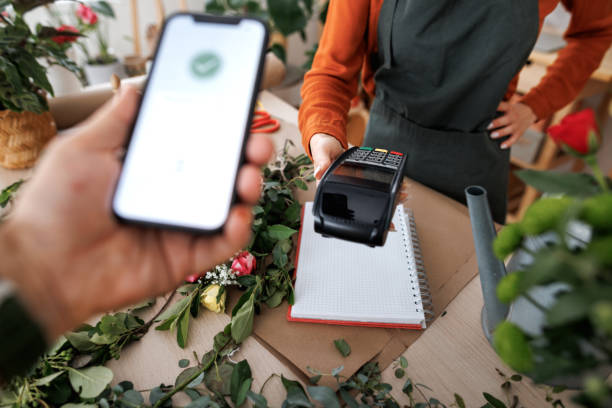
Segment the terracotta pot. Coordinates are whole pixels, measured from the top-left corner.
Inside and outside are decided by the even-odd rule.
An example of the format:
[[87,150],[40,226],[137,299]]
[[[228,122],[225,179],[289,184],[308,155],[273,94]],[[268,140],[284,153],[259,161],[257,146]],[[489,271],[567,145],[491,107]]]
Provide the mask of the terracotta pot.
[[46,144],[57,132],[55,121],[49,112],[45,112],[41,114],[37,114],[30,112],[23,112],[19,113],[8,110],[0,110],[0,165],[6,168],[13,169],[19,169],[33,166],[41,151]]

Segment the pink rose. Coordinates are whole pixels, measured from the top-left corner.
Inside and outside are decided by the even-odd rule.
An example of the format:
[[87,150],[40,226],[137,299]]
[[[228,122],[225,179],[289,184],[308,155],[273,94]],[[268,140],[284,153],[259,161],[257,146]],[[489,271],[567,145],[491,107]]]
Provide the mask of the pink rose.
[[98,22],[98,17],[96,13],[89,7],[83,4],[80,4],[76,12],[76,16],[85,24],[90,25],[94,25]]
[[199,274],[191,274],[193,275],[189,275],[185,280],[190,283],[194,283],[203,275]]
[[230,268],[235,271],[238,276],[246,275],[250,275],[254,269],[256,265],[256,260],[254,256],[247,251],[244,251],[237,255],[234,260]]

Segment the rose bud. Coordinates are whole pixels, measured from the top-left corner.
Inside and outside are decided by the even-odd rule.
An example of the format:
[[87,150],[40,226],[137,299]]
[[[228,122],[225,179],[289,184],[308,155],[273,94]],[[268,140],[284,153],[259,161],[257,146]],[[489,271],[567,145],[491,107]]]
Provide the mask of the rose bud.
[[250,275],[255,268],[256,264],[256,260],[254,256],[247,251],[243,251],[235,257],[234,261],[232,262],[231,269],[236,272],[236,276]]

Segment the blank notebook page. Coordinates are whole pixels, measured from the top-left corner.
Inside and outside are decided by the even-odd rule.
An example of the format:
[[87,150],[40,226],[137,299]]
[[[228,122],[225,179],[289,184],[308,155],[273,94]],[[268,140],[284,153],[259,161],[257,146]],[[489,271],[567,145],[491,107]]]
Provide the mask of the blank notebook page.
[[397,206],[392,221],[397,231],[389,231],[384,247],[375,248],[334,238],[326,238],[314,231],[314,219],[312,213],[312,202],[305,204],[302,226],[295,287],[295,302],[291,311],[291,318],[343,321],[387,323],[392,324],[416,324],[424,326],[425,321],[412,242],[403,206]]

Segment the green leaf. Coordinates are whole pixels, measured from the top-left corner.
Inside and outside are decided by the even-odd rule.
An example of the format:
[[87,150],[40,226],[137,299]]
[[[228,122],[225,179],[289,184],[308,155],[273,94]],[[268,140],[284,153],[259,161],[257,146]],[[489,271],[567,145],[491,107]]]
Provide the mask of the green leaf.
[[232,334],[228,335],[223,332],[219,332],[216,336],[215,334],[213,345],[213,349],[215,352],[219,352],[230,342],[231,338],[231,335]]
[[552,171],[521,170],[514,172],[522,181],[543,193],[556,194],[565,194],[577,197],[587,197],[598,193],[599,189],[596,181],[591,175],[580,173],[572,173]]
[[78,393],[80,397],[85,399],[97,397],[108,385],[113,380],[113,372],[108,368],[101,366],[88,367],[90,368],[79,369],[67,368],[70,382],[74,390]]
[[119,335],[126,331],[127,329],[124,322],[126,316],[118,314],[116,315],[106,315],[101,318],[100,322],[99,327],[103,334],[115,335]]
[[411,395],[414,389],[412,381],[409,379],[407,379],[402,388],[402,392],[408,395]]
[[59,408],[97,408],[97,405],[93,404],[81,403],[66,403],[68,404],[64,404]]
[[238,283],[242,286],[245,287],[250,287],[255,285],[256,283],[256,277],[252,275],[242,275],[237,278]]
[[332,370],[331,375],[334,377],[336,377],[343,371],[344,367],[343,365],[337,367]]
[[152,306],[156,303],[156,298],[148,298],[150,299],[145,299],[145,300],[129,307],[128,310],[136,312],[136,311],[140,311],[144,309],[148,308]]
[[66,339],[70,342],[70,344],[78,350],[85,353],[89,352],[97,348],[97,345],[91,341],[87,333],[88,332],[70,332],[65,335]]
[[46,69],[29,53],[21,50],[16,56],[14,60],[20,72],[26,77],[31,79],[35,85],[47,91],[53,96],[54,94],[53,89],[48,79]]
[[270,308],[275,308],[279,306],[282,302],[286,294],[287,293],[283,290],[279,289],[270,296],[266,301],[266,305]]
[[135,390],[131,389],[121,395],[120,401],[123,403],[119,406],[128,407],[138,407],[144,405],[144,399],[141,394],[141,393]]
[[268,0],[268,10],[276,29],[284,35],[287,36],[295,32],[303,30],[307,23],[307,18],[300,6],[299,2],[295,0]]
[[190,316],[189,310],[185,310],[181,316],[178,320],[177,329],[177,342],[180,347],[183,348],[185,347],[187,339],[189,326]]
[[98,13],[103,15],[107,17],[115,18],[115,14],[113,9],[111,5],[106,1],[96,1],[92,2],[87,3],[91,9]]
[[185,310],[189,307],[191,298],[188,296],[181,299],[166,309],[162,314],[157,317],[156,321],[163,321],[168,319],[177,317]]
[[502,359],[513,369],[520,372],[528,372],[532,370],[534,365],[533,358],[533,353],[522,330],[514,324],[508,321],[504,321],[498,325],[494,332],[494,345],[497,352]]
[[522,376],[518,374],[515,374],[510,377],[510,379],[513,381],[518,382],[522,381]]
[[331,388],[324,386],[308,386],[308,392],[313,399],[320,402],[324,408],[340,408],[340,404],[337,398],[335,392]]
[[3,189],[0,193],[0,208],[5,208],[24,181],[25,180],[20,180],[16,182],[15,182]]
[[253,403],[254,408],[268,408],[267,400],[266,399],[263,395],[257,394],[251,391],[247,391],[247,396]]
[[272,43],[269,49],[270,53],[271,52],[281,61],[282,61],[285,65],[287,61],[286,58],[286,52],[285,48],[282,44],[278,43]]
[[587,317],[589,311],[592,305],[599,299],[612,298],[612,289],[601,288],[604,290],[582,290],[563,294],[558,297],[556,301],[548,311],[546,315],[549,325],[554,326],[558,326],[579,320]]
[[[196,366],[197,367],[191,367],[184,370],[178,375],[175,381],[175,388],[182,384],[188,380],[197,373],[202,370],[201,368]],[[191,388],[195,387],[201,383],[204,378],[204,371],[198,375],[192,380],[188,383],[187,388]]]
[[483,395],[486,401],[490,404],[495,408],[507,408],[505,404],[501,401],[490,394],[485,392],[484,391]]
[[317,375],[309,377],[309,381],[313,384],[315,385],[318,384],[318,383],[322,377],[322,375],[318,374],[320,375]]
[[357,402],[353,396],[346,390],[342,388],[339,391],[341,397],[347,405],[350,408],[360,408],[359,404]]
[[348,343],[343,339],[336,339],[335,341],[334,339],[334,344],[337,350],[345,357],[349,356],[351,352],[351,349]]
[[23,87],[21,76],[17,68],[12,61],[0,55],[0,70],[4,75],[7,81],[16,93],[17,92],[22,91]]
[[250,287],[239,299],[238,301],[232,310],[232,317],[234,317],[243,305],[250,299],[254,289],[254,287]]
[[218,393],[222,395],[227,396],[231,395],[231,378],[233,373],[233,369],[234,365],[226,361],[214,369],[208,370],[204,378],[205,384],[207,388],[214,392]]
[[295,185],[299,188],[305,191],[308,190],[308,185],[301,179],[295,179],[294,182]]
[[235,316],[232,317],[231,324],[231,334],[234,341],[239,344],[247,338],[252,333],[254,314],[254,294],[251,294],[248,300],[240,307]]
[[[152,389],[149,396],[149,401],[152,406],[154,405],[167,394],[159,386]],[[172,402],[171,398],[167,400],[161,405],[161,407],[166,408],[171,408],[172,406]]]
[[404,369],[400,368],[397,368],[394,373],[395,377],[399,379],[403,378],[405,374],[405,373]]
[[187,408],[215,408],[219,407],[219,405],[212,401],[210,397],[208,396],[202,396],[194,400],[184,407]]
[[65,371],[59,371],[41,378],[39,378],[35,381],[33,383],[34,386],[36,386],[40,387],[49,385],[54,380],[61,375],[65,373]]
[[292,235],[296,233],[297,231],[284,225],[280,224],[275,224],[277,225],[272,225],[268,227],[268,233],[271,238],[278,241],[289,239]]
[[188,359],[182,359],[178,362],[178,366],[181,368],[185,368],[189,366],[190,362]]
[[289,406],[298,407],[305,407],[309,408],[314,406],[307,397],[305,392],[303,388],[299,382],[287,379],[281,374],[281,381],[287,392],[286,401],[285,401]]
[[236,406],[239,407],[244,404],[246,400],[247,394],[250,390],[251,385],[254,379],[250,378],[248,379],[242,383],[238,391],[236,399]]
[[280,268],[284,268],[288,263],[288,259],[287,252],[283,249],[285,249],[285,244],[287,240],[278,241],[274,247],[272,254],[273,256],[273,263]]
[[[252,375],[250,367],[247,360],[243,360],[234,366],[231,377],[230,389],[232,401],[236,403],[239,407],[242,404],[238,402],[239,400],[239,394],[241,394],[243,385],[247,380],[252,380]],[[244,391],[242,402],[244,402],[244,398],[246,398],[246,391]],[[250,388],[250,381],[249,386]]]
[[401,368],[406,369],[408,366],[408,362],[406,358],[403,355],[399,357],[400,364]]
[[457,408],[466,408],[466,406],[463,397],[456,393],[454,393],[454,397]]

